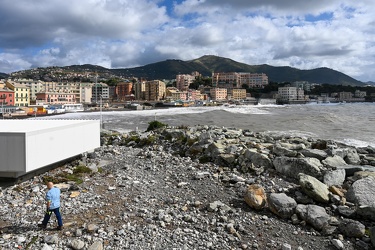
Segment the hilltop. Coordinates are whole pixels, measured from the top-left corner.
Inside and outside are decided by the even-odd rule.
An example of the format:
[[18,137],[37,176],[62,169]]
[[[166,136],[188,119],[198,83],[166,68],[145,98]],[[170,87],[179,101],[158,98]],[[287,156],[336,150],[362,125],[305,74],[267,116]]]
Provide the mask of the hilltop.
[[11,74],[12,77],[29,78],[44,80],[78,80],[83,77],[92,78],[97,73],[100,78],[108,79],[114,77],[129,78],[133,77],[149,79],[174,79],[177,74],[189,74],[194,71],[198,71],[204,76],[211,76],[212,72],[243,72],[264,73],[268,75],[270,81],[281,82],[308,81],[314,83],[324,83],[340,85],[345,85],[362,86],[366,84],[338,71],[327,68],[319,68],[308,70],[302,70],[288,66],[278,67],[265,64],[259,65],[250,65],[238,62],[228,58],[207,55],[196,59],[187,61],[177,60],[167,60],[146,65],[139,67],[119,69],[109,69],[102,67],[88,64],[82,65],[75,65],[63,67],[54,67],[40,68],[15,72]]

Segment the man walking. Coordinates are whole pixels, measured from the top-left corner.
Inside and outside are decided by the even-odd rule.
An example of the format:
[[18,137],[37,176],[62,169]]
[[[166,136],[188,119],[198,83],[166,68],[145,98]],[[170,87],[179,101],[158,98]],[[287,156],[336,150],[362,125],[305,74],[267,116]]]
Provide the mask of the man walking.
[[41,224],[37,225],[42,228],[46,228],[52,214],[52,211],[56,216],[58,224],[57,230],[62,230],[62,228],[63,224],[61,215],[59,210],[60,208],[60,189],[56,187],[55,188],[53,182],[48,182],[47,185],[48,191],[46,194],[46,212],[43,220]]

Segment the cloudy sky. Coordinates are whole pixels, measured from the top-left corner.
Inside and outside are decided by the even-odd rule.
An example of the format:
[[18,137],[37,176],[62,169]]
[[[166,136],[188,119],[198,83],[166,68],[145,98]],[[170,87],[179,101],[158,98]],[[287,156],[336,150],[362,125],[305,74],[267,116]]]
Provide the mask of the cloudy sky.
[[8,73],[28,68],[51,66],[60,66],[86,63],[99,65],[109,68],[128,68],[170,59],[192,60],[205,55],[216,55],[252,65],[259,64],[267,64],[275,66],[290,66],[302,69],[310,69],[320,67],[328,67],[342,72],[362,81],[375,81],[375,0],[369,0],[217,0],[23,0],[0,0],[0,72]]

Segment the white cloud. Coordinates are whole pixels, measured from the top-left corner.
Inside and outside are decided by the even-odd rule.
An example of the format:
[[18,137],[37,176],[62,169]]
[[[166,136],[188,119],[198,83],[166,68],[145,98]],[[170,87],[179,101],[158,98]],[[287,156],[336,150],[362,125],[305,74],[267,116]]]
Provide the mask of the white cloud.
[[109,68],[120,68],[133,67],[168,59],[191,60],[206,54],[218,55],[249,64],[261,64],[265,63],[276,66],[291,66],[303,69],[326,67],[335,69],[361,80],[375,80],[374,62],[375,42],[375,1],[366,0],[353,2],[348,0],[284,1],[262,0],[247,1],[239,0],[228,1],[220,0],[185,0],[180,3],[174,2],[174,13],[168,17],[167,6],[159,6],[164,2],[157,0],[40,0],[36,1],[18,0],[16,5],[12,0],[1,0],[0,5],[0,14],[2,18],[0,25],[0,72],[10,72],[31,67],[44,66],[82,64],[87,63],[100,65]]

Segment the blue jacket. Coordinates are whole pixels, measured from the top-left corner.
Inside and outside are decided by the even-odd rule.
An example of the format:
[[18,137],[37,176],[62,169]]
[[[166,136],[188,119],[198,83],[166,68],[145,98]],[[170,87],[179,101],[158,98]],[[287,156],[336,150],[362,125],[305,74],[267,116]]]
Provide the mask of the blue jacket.
[[53,187],[47,192],[46,197],[46,201],[51,203],[49,208],[50,210],[55,209],[60,207],[60,189],[56,187]]

